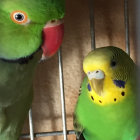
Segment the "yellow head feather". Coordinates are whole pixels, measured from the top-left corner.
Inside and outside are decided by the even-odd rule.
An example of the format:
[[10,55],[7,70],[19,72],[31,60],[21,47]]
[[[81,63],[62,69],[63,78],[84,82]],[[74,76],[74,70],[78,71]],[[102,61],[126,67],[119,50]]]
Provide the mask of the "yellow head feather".
[[[83,63],[83,67],[84,71],[87,75],[89,80],[89,85],[91,89],[90,91],[89,89],[89,98],[95,103],[102,105],[104,105],[112,103],[116,103],[121,101],[131,94],[132,84],[135,80],[135,65],[133,61],[124,51],[120,49],[115,47],[110,46],[108,47],[99,48],[89,53],[85,58]],[[113,81],[119,81],[118,85]],[[121,87],[122,82],[126,85],[122,85]]]

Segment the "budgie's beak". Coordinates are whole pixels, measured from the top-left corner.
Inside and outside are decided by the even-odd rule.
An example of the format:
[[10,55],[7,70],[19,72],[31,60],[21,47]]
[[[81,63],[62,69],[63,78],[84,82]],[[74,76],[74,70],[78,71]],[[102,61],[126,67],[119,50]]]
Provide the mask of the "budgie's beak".
[[87,73],[87,74],[89,81],[90,84],[93,90],[100,96],[104,96],[103,93],[103,86],[104,82],[103,84],[105,76],[103,71],[101,70],[94,70],[96,71],[91,71]]
[[64,26],[62,18],[61,20],[55,20],[49,21],[46,25],[43,30],[43,40],[42,51],[43,49],[42,60],[43,60],[49,57],[50,57],[56,53],[61,45],[63,39],[64,33]]

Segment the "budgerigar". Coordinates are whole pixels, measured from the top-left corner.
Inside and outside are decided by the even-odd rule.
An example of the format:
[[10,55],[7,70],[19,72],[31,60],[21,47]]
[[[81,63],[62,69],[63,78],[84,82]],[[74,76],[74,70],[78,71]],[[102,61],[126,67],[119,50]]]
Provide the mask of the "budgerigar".
[[19,139],[22,127],[32,102],[33,91],[32,84],[34,72],[37,64],[41,58],[44,59],[51,56],[55,54],[62,42],[63,35],[64,31],[63,21],[64,13],[64,0],[0,0],[0,140],[17,140]]
[[136,88],[136,66],[132,59],[125,52],[119,48],[111,46],[107,46],[109,47],[104,47],[96,49],[88,54],[85,58],[83,62],[83,68],[86,75],[84,79],[81,87],[81,91],[79,96],[75,110],[74,117],[74,126],[77,136],[77,140],[137,140],[139,135],[139,127],[138,123],[139,121],[137,117],[136,100],[137,95]]

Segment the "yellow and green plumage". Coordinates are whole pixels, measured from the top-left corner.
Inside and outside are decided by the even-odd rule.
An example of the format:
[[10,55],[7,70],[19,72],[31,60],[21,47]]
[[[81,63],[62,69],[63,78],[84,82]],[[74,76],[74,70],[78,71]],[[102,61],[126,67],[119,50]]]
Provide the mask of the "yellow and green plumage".
[[85,139],[86,140],[136,140],[138,136],[138,121],[136,111],[136,67],[133,61],[125,52],[120,49],[115,47],[110,46],[108,47],[99,48],[94,51],[90,52],[85,58],[83,63],[83,67],[84,71],[87,75],[84,80],[81,87],[81,93],[78,99],[77,104],[75,109],[74,120],[74,127],[77,134],[77,139],[81,140]]

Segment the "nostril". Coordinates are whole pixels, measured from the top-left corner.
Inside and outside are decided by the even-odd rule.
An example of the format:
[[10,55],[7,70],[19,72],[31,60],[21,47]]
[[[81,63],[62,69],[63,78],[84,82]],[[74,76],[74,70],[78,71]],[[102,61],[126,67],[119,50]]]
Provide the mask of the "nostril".
[[90,72],[88,72],[88,75],[90,75]]
[[99,71],[96,71],[97,74]]

